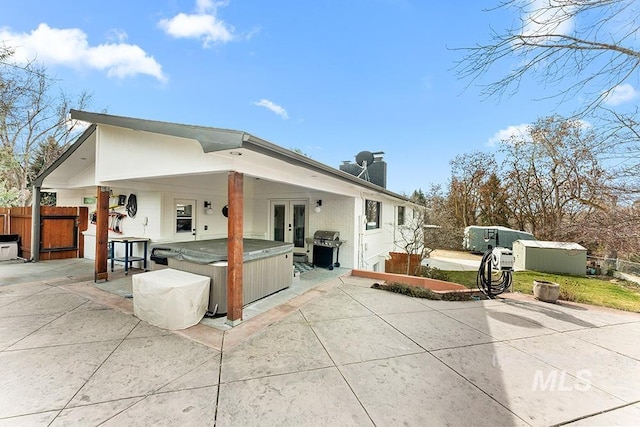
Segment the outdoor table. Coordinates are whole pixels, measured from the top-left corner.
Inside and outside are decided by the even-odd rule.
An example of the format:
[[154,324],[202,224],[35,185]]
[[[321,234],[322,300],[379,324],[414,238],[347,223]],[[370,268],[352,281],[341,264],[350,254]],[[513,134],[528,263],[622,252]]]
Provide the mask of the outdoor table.
[[[124,263],[124,267],[125,275],[128,275],[128,271],[133,262],[143,262],[144,271],[147,271],[147,256],[148,244],[150,240],[149,238],[132,237],[111,237],[108,242],[109,246],[109,254],[111,262],[111,271],[114,272],[114,263],[115,261]],[[143,256],[133,256],[133,252],[134,244],[143,244]],[[115,248],[116,244],[124,244],[124,256],[115,257]]]

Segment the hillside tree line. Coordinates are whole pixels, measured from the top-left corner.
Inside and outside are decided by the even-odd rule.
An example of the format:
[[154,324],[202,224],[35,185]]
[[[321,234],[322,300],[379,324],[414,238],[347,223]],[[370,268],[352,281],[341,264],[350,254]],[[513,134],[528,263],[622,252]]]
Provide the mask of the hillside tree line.
[[428,225],[441,227],[431,229],[428,234],[433,246],[445,248],[461,248],[463,228],[471,225],[492,226],[505,226],[530,232],[539,240],[578,242],[597,254],[609,256],[632,256],[640,253],[640,202],[632,200],[636,192],[626,190],[625,179],[616,167],[608,166],[600,139],[593,128],[580,121],[556,116],[539,118],[523,135],[502,141],[496,154],[478,151],[459,155],[450,161],[451,175],[447,188],[433,187],[428,191],[417,190],[411,197],[413,201],[426,207]]

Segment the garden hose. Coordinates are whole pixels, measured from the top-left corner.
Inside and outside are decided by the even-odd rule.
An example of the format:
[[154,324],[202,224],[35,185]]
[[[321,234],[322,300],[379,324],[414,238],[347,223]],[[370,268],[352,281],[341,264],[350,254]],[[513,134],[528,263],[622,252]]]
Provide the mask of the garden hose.
[[[512,270],[501,269],[496,260],[493,250],[490,249],[484,253],[481,261],[477,276],[477,288],[490,299],[504,292],[510,288],[512,283]],[[493,278],[493,268],[496,272],[500,271],[500,276],[497,280]]]

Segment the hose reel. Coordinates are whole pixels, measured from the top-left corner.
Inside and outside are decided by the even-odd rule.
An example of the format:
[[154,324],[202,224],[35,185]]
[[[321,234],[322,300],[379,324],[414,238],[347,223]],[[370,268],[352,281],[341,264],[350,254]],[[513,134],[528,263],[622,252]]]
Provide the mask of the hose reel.
[[481,261],[477,276],[477,283],[478,289],[490,299],[504,292],[510,288],[512,284],[512,276],[514,261],[512,250],[500,247],[489,248],[484,254]]

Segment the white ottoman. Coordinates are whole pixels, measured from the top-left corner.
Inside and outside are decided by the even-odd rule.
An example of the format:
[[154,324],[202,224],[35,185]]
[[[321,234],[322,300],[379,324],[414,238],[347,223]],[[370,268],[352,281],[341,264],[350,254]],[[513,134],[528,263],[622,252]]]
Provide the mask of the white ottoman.
[[210,278],[183,271],[168,268],[160,270],[137,274],[132,277],[134,315],[140,319],[159,327],[172,330],[184,329],[199,323],[207,310],[209,301]]

